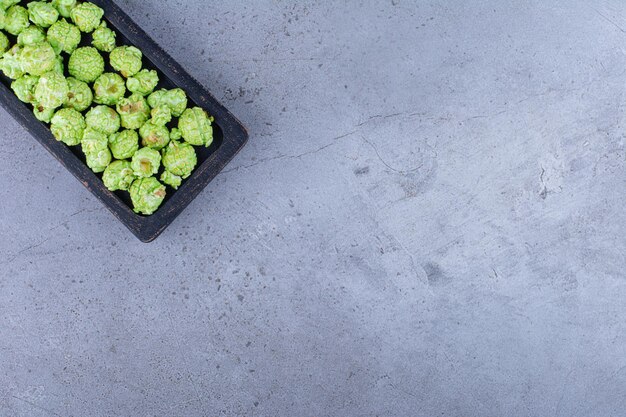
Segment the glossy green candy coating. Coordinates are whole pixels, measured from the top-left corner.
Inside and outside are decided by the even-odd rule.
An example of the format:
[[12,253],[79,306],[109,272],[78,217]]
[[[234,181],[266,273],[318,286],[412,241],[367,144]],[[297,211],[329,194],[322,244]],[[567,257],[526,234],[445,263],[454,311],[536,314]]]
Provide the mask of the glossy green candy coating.
[[4,30],[5,26],[6,18],[6,12],[4,9],[0,8],[0,30]]
[[164,126],[160,125],[156,125],[149,121],[148,120],[141,128],[139,132],[140,136],[142,139],[142,144],[143,146],[159,150],[166,146],[170,142],[169,134],[169,130]]
[[52,4],[58,11],[60,15],[66,18],[71,18],[71,12],[77,4],[77,0],[52,0]]
[[23,46],[28,45],[32,45],[44,42],[46,40],[46,36],[43,30],[36,26],[31,25],[23,30],[17,37],[17,41],[18,45]]
[[126,78],[131,77],[138,73],[142,67],[142,54],[140,50],[132,46],[121,46],[114,49],[110,54],[110,63],[112,67]]
[[50,123],[52,118],[53,117],[55,113],[55,109],[53,108],[47,108],[39,104],[34,104],[33,113],[37,119],[41,121],[46,123]]
[[16,79],[20,77],[25,74],[22,68],[20,59],[21,49],[18,45],[14,45],[14,46],[3,54],[0,60],[0,70],[8,77],[12,79]]
[[167,106],[160,106],[152,109],[151,114],[151,123],[160,126],[164,126],[169,123],[172,119],[172,114],[170,108]]
[[100,26],[104,12],[101,8],[90,2],[85,2],[74,7],[70,12],[70,16],[75,25],[83,32],[90,33]]
[[104,172],[103,177],[103,181],[106,187],[111,191],[124,190],[128,190],[135,179],[135,177],[130,162],[119,160],[111,163]]
[[65,108],[57,111],[51,120],[51,131],[57,140],[63,142],[69,146],[75,146],[81,143],[86,126],[85,120],[82,114],[72,109]]
[[133,76],[128,78],[127,83],[127,87],[129,91],[139,94],[143,96],[146,96],[152,93],[158,84],[159,80],[157,72],[153,70],[144,69],[139,72]]
[[84,131],[81,143],[82,147],[83,153],[88,154],[92,154],[103,150],[108,148],[108,139],[106,135],[100,132],[89,127],[86,127]]
[[182,89],[178,88],[171,90],[167,90],[163,89],[156,91],[149,96],[148,101],[151,108],[155,108],[164,105],[169,107],[174,117],[180,117],[187,107],[188,101],[186,94]]
[[28,8],[30,21],[36,25],[40,27],[45,28],[49,27],[58,20],[59,14],[58,10],[51,4],[43,1],[31,1],[27,6]]
[[71,77],[67,78],[69,90],[67,98],[64,104],[65,107],[72,108],[77,111],[81,112],[90,107],[93,101],[93,94],[91,88],[84,82]]
[[7,51],[10,46],[10,42],[9,40],[4,33],[0,32],[0,56],[5,52]]
[[69,90],[68,82],[63,75],[53,71],[51,71],[42,75],[39,80],[35,89],[35,99],[39,105],[40,104],[47,108],[52,109],[62,106],[66,100]]
[[92,45],[99,50],[105,52],[110,53],[116,46],[116,33],[107,27],[106,23],[103,21],[100,26],[96,29],[92,35]]
[[82,81],[89,83],[94,82],[104,71],[104,60],[98,51],[92,47],[82,47],[77,49],[72,53],[68,65],[69,74]]
[[109,142],[109,147],[113,155],[117,159],[129,159],[136,153],[139,148],[139,137],[136,131],[132,130],[123,130],[123,131],[110,135],[108,140]]
[[164,171],[160,178],[161,182],[175,189],[179,189],[178,188],[182,183],[182,178],[179,176],[173,174],[168,171]]
[[126,91],[125,82],[121,76],[115,73],[104,73],[95,81],[93,86],[94,94],[94,101],[99,104],[114,105],[118,103],[121,98],[123,98]]
[[177,141],[181,139],[182,139],[182,134],[178,128],[173,128],[170,133],[170,139],[173,141]]
[[39,76],[54,69],[57,57],[51,45],[46,42],[37,44],[24,46],[20,54],[20,62],[24,71],[29,74]]
[[164,150],[162,160],[164,166],[166,170],[173,174],[181,177],[185,179],[189,177],[197,165],[197,156],[193,147],[187,143],[183,143],[172,141]]
[[5,16],[4,29],[9,33],[15,36],[20,35],[18,34],[30,25],[28,9],[18,5],[14,5],[7,10]]
[[145,124],[149,117],[150,113],[150,109],[144,97],[138,94],[134,94],[129,97],[120,100],[117,105],[116,108],[121,117],[121,122],[123,128],[130,129],[139,129]]
[[93,172],[98,173],[103,172],[112,161],[112,155],[108,149],[104,149],[96,152],[86,154],[86,162],[90,169],[91,168]]
[[134,181],[130,188],[130,194],[133,204],[135,212],[146,215],[151,215],[160,207],[166,195],[166,189],[155,177],[150,177],[148,178],[141,178]]
[[39,76],[25,75],[12,82],[11,88],[16,95],[22,102],[29,103],[33,103],[35,100],[34,91],[39,79]]
[[88,126],[108,136],[116,132],[120,129],[121,123],[120,117],[114,109],[104,105],[93,107],[86,115],[86,122]]
[[47,35],[48,41],[54,49],[56,53],[65,52],[69,54],[73,53],[81,42],[81,34],[78,28],[74,25],[64,20],[60,20],[52,25],[48,30]]
[[146,178],[158,173],[161,162],[161,154],[156,150],[149,148],[141,148],[133,155],[131,164],[135,175],[140,178]]
[[180,130],[185,141],[192,145],[209,147],[213,140],[213,129],[211,124],[213,119],[207,115],[205,111],[198,107],[185,110],[179,120],[178,127]]

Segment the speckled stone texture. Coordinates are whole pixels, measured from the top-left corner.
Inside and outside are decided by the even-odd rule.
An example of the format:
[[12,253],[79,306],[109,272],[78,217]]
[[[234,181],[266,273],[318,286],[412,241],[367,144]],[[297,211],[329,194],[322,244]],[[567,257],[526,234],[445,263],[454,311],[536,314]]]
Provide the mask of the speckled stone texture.
[[616,416],[626,408],[626,174],[624,144],[626,128],[626,3],[620,0],[565,0],[505,2],[499,0],[367,1],[123,1],[119,4],[249,127],[251,138],[246,148],[154,244],[141,244],[6,113],[0,110],[0,415],[14,417],[85,416]]

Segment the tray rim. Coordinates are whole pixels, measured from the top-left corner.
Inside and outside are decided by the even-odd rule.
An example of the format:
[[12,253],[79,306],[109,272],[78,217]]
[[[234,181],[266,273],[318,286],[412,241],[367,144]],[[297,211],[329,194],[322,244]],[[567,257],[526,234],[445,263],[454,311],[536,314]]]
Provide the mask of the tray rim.
[[223,138],[222,144],[201,164],[178,190],[152,216],[142,216],[135,213],[116,195],[108,190],[100,179],[64,144],[55,139],[48,126],[36,119],[30,109],[16,97],[4,83],[0,83],[0,104],[45,148],[93,194],[141,241],[147,243],[154,240],[169,226],[245,145],[248,139],[248,134],[242,123],[134,22],[113,0],[90,0],[105,10],[105,18],[110,25],[128,38],[132,45],[138,47],[147,59],[156,67],[175,85],[185,90],[190,99],[210,113],[215,119],[215,123],[222,130]]

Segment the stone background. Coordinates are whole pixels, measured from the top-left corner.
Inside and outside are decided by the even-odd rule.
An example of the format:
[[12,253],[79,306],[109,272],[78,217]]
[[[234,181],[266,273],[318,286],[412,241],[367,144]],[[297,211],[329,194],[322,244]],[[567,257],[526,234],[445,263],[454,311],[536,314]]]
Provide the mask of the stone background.
[[122,7],[247,126],[252,136],[246,148],[154,244],[140,244],[111,214],[3,110],[0,117],[0,416],[87,416],[612,416],[624,413],[626,383],[626,176],[624,148],[626,117],[626,3],[620,0],[478,1],[449,0],[287,1],[119,0]]

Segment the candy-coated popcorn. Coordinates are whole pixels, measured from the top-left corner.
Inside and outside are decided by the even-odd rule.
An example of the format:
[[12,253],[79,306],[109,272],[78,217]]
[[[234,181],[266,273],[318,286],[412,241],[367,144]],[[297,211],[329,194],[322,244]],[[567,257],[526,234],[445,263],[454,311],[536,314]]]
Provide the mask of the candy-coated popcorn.
[[116,34],[113,30],[109,29],[104,21],[103,21],[99,27],[93,32],[92,37],[92,46],[103,52],[110,53],[116,46]]
[[194,108],[185,110],[179,120],[178,126],[185,141],[192,145],[209,147],[213,140],[213,129],[211,124],[214,118],[208,116],[204,110],[198,107]]
[[70,16],[75,25],[83,32],[90,33],[100,26],[102,17],[104,16],[104,10],[90,2],[86,2],[78,5],[73,8],[70,13]]
[[130,162],[121,160],[118,160],[111,163],[105,170],[103,176],[103,181],[106,187],[111,191],[124,190],[128,190],[133,182],[136,178],[131,167]]
[[81,34],[78,28],[74,25],[68,22],[63,19],[55,23],[48,29],[47,36],[48,41],[52,46],[57,54],[64,52],[71,54],[74,52],[80,43],[81,39]]
[[69,89],[67,98],[64,104],[65,107],[72,108],[77,111],[82,112],[91,106],[93,99],[93,94],[91,89],[88,84],[72,77],[67,78]]
[[100,105],[91,109],[86,115],[86,122],[88,126],[108,136],[116,132],[120,129],[121,123],[120,117],[116,111],[112,108],[104,105]]
[[116,48],[111,52],[109,57],[111,66],[117,71],[121,73],[126,78],[131,77],[137,74],[142,69],[142,52],[138,49],[132,46],[121,46]]
[[166,188],[155,177],[151,177],[147,178],[140,178],[134,181],[130,188],[130,194],[134,207],[134,212],[145,215],[151,215],[160,207],[166,195]]
[[121,117],[121,122],[123,128],[130,129],[140,129],[147,121],[150,115],[150,109],[144,97],[138,94],[134,94],[129,97],[121,99],[117,104],[116,108]]
[[147,178],[158,173],[161,162],[161,154],[156,150],[149,148],[140,148],[132,158],[131,165],[135,175],[140,178]]
[[189,177],[195,168],[198,162],[196,153],[193,147],[187,143],[183,143],[172,141],[163,151],[162,163],[166,170],[173,174],[181,177],[185,179]]
[[51,120],[51,130],[56,139],[70,146],[75,146],[81,143],[86,126],[85,119],[83,115],[75,110],[66,108],[57,111]]
[[68,83],[65,77],[57,72],[53,71],[49,71],[40,77],[36,86],[34,95],[37,103],[49,109],[54,109],[63,105],[67,99],[69,91]]
[[82,81],[89,83],[94,82],[104,71],[105,66],[104,61],[98,50],[92,47],[82,47],[77,49],[71,54],[68,65],[69,74]]
[[123,130],[109,136],[109,147],[113,155],[117,159],[130,159],[136,153],[139,148],[139,136],[135,130]]
[[93,86],[94,94],[94,101],[99,104],[115,105],[123,98],[126,91],[125,82],[120,75],[113,73],[104,73],[95,81]]
[[143,96],[146,96],[152,93],[158,84],[159,80],[157,72],[153,70],[144,69],[139,72],[133,76],[128,78],[127,83],[127,87],[129,91],[139,94]]

